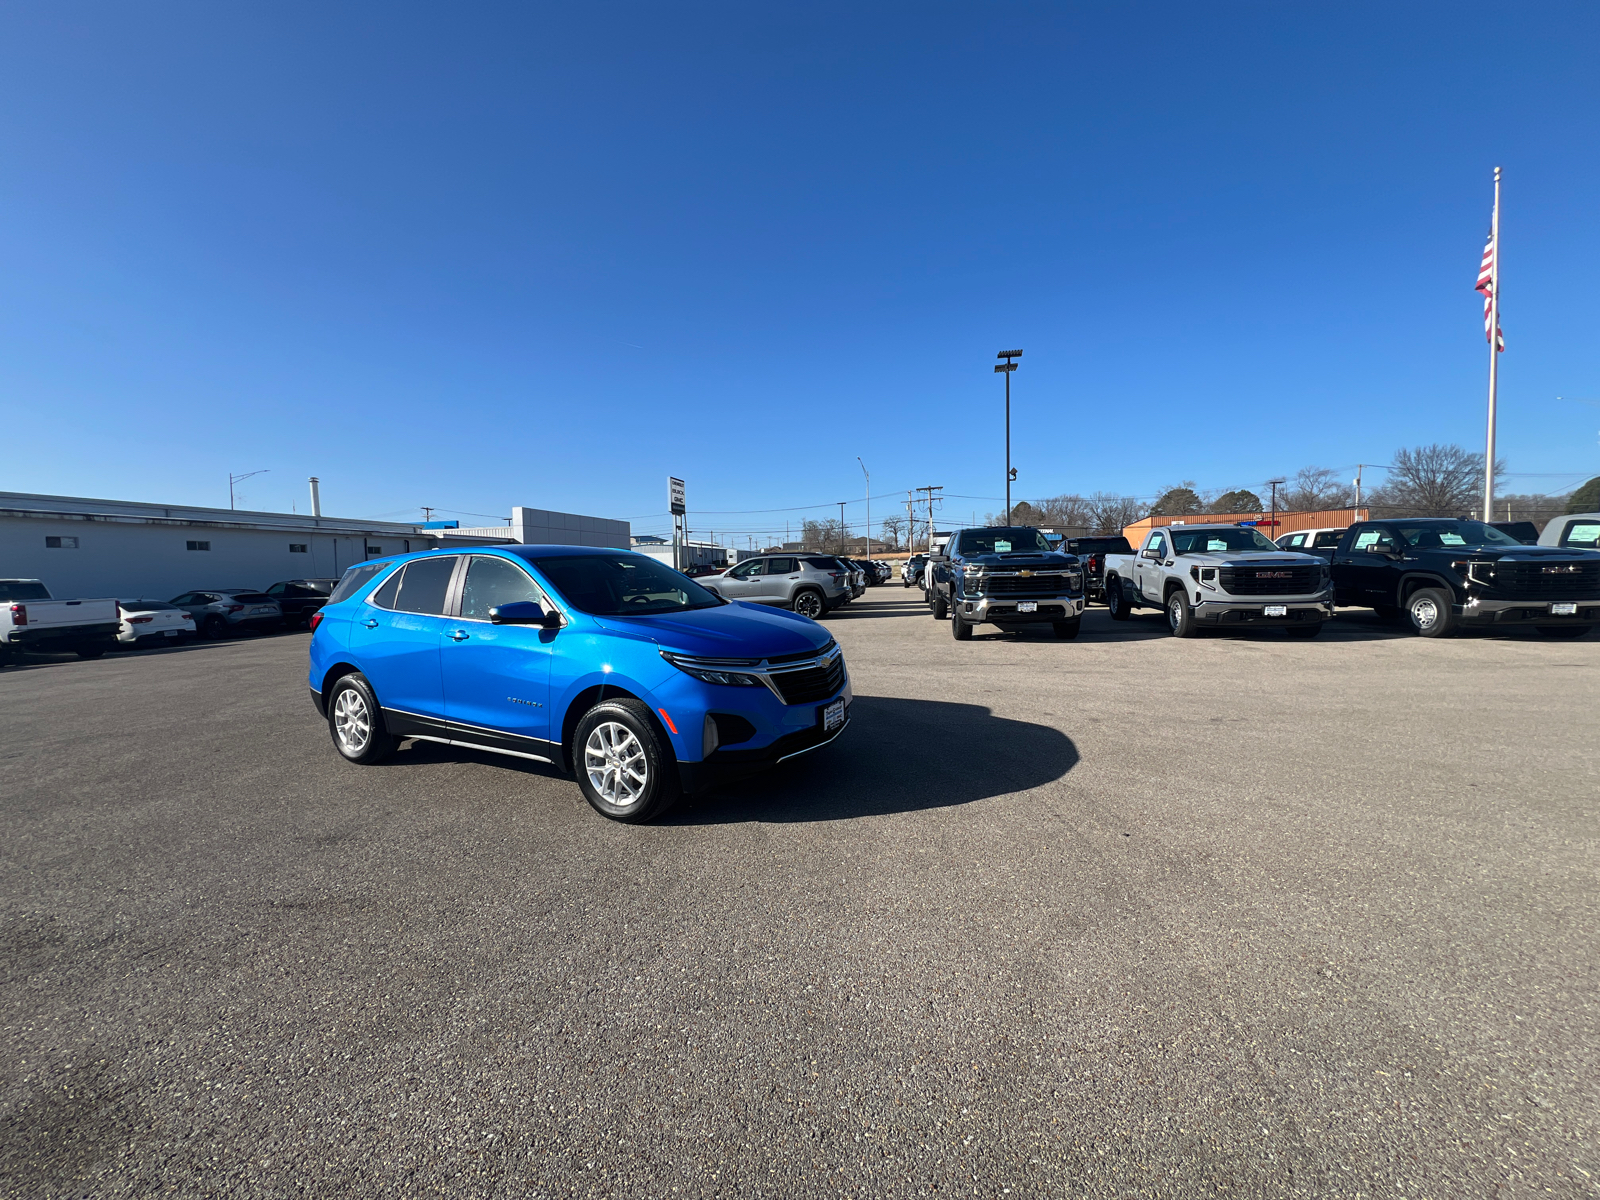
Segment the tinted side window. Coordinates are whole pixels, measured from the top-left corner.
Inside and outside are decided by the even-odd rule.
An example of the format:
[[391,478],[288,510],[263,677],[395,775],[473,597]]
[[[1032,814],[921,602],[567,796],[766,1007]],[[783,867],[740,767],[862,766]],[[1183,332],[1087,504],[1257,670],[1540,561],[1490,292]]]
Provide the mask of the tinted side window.
[[487,556],[472,556],[470,560],[462,594],[461,617],[488,621],[490,608],[519,601],[532,601],[548,606],[546,599],[530,578],[512,563],[502,558]]
[[403,573],[394,607],[397,611],[436,615],[443,615],[450,581],[458,558],[453,556],[414,561],[407,565]]
[[330,596],[330,603],[337,603],[347,599],[391,564],[384,562],[378,563],[366,563],[350,568],[344,574]]
[[792,573],[798,569],[798,562],[792,558],[775,558],[768,561],[767,574],[772,575]]

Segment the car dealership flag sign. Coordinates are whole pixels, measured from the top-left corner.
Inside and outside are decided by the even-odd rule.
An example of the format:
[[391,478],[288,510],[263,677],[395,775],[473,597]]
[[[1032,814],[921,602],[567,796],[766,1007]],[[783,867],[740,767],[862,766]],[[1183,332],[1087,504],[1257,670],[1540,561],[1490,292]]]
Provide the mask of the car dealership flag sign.
[[1505,347],[1500,330],[1500,218],[1501,168],[1496,167],[1494,174],[1494,199],[1489,236],[1481,263],[1476,290],[1484,295],[1485,334],[1490,347],[1487,427],[1482,519],[1486,522],[1492,519],[1494,492],[1498,357]]

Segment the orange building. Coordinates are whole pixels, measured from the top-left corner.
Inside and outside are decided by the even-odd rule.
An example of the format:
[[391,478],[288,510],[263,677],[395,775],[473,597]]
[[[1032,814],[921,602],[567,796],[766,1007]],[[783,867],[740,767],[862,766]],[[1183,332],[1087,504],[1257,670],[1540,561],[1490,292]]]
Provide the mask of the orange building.
[[1305,512],[1279,510],[1276,515],[1277,527],[1270,527],[1271,512],[1192,514],[1180,517],[1166,516],[1152,516],[1125,527],[1122,533],[1136,550],[1151,528],[1174,525],[1195,524],[1236,524],[1246,521],[1255,521],[1263,535],[1274,541],[1286,533],[1307,529],[1330,528],[1344,528],[1356,522],[1369,519],[1369,509],[1347,508]]

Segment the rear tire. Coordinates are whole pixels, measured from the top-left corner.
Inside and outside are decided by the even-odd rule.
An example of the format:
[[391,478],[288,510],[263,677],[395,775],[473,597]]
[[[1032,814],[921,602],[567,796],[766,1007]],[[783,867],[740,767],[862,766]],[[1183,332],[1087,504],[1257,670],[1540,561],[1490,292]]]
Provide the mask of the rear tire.
[[827,606],[821,593],[811,588],[806,588],[796,593],[791,603],[792,612],[818,621],[827,611]]
[[89,660],[97,659],[103,656],[107,647],[103,645],[75,646],[74,651],[80,659]]
[[1106,581],[1105,589],[1106,603],[1111,619],[1118,621],[1127,621],[1131,615],[1121,580],[1114,577]]
[[580,790],[594,809],[608,819],[634,824],[645,822],[661,814],[679,798],[681,787],[672,748],[656,727],[647,708],[635,699],[621,699],[599,702],[580,719],[573,736],[572,756]]
[[929,594],[933,610],[933,616],[936,621],[944,621],[949,615],[949,606],[945,594],[941,591],[936,590]]
[[1458,619],[1452,612],[1453,599],[1449,593],[1440,588],[1420,588],[1407,599],[1406,610],[1407,616],[1415,632],[1424,637],[1442,638],[1454,635],[1458,626]]
[[951,628],[953,638],[958,641],[966,641],[971,639],[973,631],[973,625],[965,621],[957,610],[951,613]]
[[399,743],[387,730],[379,703],[369,681],[361,673],[350,673],[339,678],[332,687],[325,703],[330,734],[336,749],[347,761],[360,765],[372,765],[388,759]]
[[1548,638],[1563,639],[1575,639],[1583,637],[1591,630],[1592,626],[1536,626],[1538,633]]
[[216,641],[226,637],[228,631],[226,622],[221,616],[211,615],[206,618],[201,627],[200,634],[207,640]]
[[1305,640],[1317,637],[1321,633],[1324,621],[1318,621],[1299,625],[1287,627],[1284,631],[1288,637]]
[[1081,617],[1069,620],[1052,622],[1053,632],[1058,640],[1072,640],[1078,637],[1081,629]]

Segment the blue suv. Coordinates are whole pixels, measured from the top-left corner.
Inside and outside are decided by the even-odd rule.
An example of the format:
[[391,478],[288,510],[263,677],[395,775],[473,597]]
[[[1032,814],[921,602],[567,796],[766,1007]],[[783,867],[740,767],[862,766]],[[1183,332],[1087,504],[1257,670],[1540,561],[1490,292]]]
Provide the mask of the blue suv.
[[349,570],[313,620],[308,687],[341,756],[357,764],[378,763],[407,739],[426,740],[548,762],[575,773],[582,793],[598,812],[618,821],[642,822],[662,813],[684,792],[696,792],[829,743],[847,727],[852,694],[840,648],[823,628],[807,617],[767,606],[726,601],[653,558],[625,551],[581,547],[520,545],[430,551],[361,564]]

